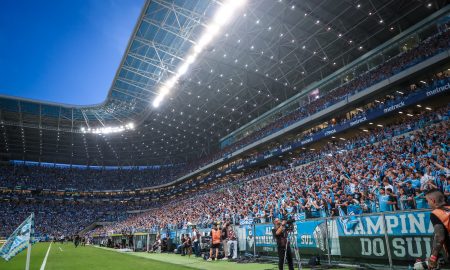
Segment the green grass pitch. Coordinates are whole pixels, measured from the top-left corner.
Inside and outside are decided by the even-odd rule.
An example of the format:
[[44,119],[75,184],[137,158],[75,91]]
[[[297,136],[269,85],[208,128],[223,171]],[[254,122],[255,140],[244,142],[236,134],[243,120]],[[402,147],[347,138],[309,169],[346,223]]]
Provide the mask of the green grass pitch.
[[[111,251],[88,246],[75,248],[73,244],[69,243],[63,244],[53,243],[47,259],[46,270],[68,269],[66,270],[85,269],[93,270],[98,269],[118,270],[121,269],[166,269],[170,270],[193,269],[184,266],[161,262],[135,256],[131,256],[128,254]],[[43,261],[49,245],[49,243],[39,243],[32,246],[30,270],[39,270]],[[21,270],[25,269],[26,251],[24,251],[8,262],[4,260],[0,261],[0,269],[11,270]]]
[[[225,261],[207,262],[202,259],[193,257],[182,257],[178,255],[170,254],[127,253],[122,253],[112,250],[88,246],[75,248],[73,244],[69,243],[63,244],[53,243],[47,259],[45,270],[76,270],[80,269],[95,270],[99,269],[112,270],[156,269],[173,270],[189,269],[236,270],[278,269],[275,264],[239,264]],[[40,270],[43,261],[50,243],[38,243],[32,246],[32,253],[30,266],[30,270]],[[24,251],[8,262],[0,259],[0,270],[25,270],[26,251]]]

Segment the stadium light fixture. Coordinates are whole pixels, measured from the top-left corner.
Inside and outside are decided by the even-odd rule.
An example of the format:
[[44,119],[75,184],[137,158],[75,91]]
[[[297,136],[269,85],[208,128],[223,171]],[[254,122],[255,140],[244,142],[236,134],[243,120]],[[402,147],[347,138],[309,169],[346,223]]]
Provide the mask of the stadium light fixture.
[[197,54],[195,53],[196,54],[189,55],[186,60],[186,64],[187,63],[190,65],[191,64],[196,60]]
[[99,135],[103,134],[118,133],[128,130],[133,130],[135,126],[134,127],[134,123],[131,122],[125,125],[109,127],[93,128],[87,128],[87,129],[83,127],[80,129],[82,133],[86,133],[99,134]]
[[181,76],[185,74],[187,71],[189,67],[189,65],[186,61],[178,70],[178,74]]
[[[188,71],[190,66],[196,61],[197,57],[203,50],[213,39],[219,32],[221,28],[229,22],[238,9],[245,4],[245,0],[225,0],[221,5],[213,17],[213,18],[209,25],[206,26],[206,29],[198,41],[193,48],[192,53],[187,57],[182,65],[178,69],[172,78],[169,79],[160,90],[155,98],[152,103],[153,107],[157,108],[160,104],[165,96],[168,95],[171,89],[176,83],[180,77],[184,75]],[[256,22],[259,23],[259,20]]]
[[231,19],[234,13],[237,8],[243,5],[244,1],[229,0],[223,4],[215,15],[213,20],[217,25],[222,26],[228,23]]

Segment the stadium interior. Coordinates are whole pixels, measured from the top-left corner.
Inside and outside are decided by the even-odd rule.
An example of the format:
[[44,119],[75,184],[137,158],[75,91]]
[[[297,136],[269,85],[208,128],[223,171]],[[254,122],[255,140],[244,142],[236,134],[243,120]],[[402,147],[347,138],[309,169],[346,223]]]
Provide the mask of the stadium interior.
[[[398,269],[429,256],[432,232],[420,229],[430,212],[425,196],[428,190],[440,189],[450,199],[450,6],[446,0],[423,1],[387,0],[356,1],[352,0],[241,0],[146,0],[104,102],[89,106],[45,102],[0,94],[0,239],[6,239],[33,212],[36,238],[43,242],[71,239],[77,234],[90,245],[119,250],[191,253],[200,256],[195,249],[184,249],[184,241],[200,241],[201,253],[209,254],[209,233],[214,223],[231,224],[238,241],[233,247],[241,257],[274,259],[276,245],[268,231],[275,218],[296,220],[296,240],[302,260],[318,256],[323,264],[360,266],[365,263]],[[375,226],[381,233],[358,234]]]

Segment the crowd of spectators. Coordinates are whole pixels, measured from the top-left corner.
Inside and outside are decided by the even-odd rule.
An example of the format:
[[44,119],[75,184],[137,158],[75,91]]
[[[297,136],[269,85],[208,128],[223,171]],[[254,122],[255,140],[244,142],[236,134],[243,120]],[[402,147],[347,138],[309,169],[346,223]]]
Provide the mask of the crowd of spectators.
[[110,202],[105,202],[93,204],[89,203],[48,201],[42,202],[38,202],[30,200],[24,201],[6,201],[0,202],[0,209],[2,209],[0,216],[0,237],[7,237],[16,229],[18,225],[26,219],[31,213],[35,213],[35,226],[36,236],[53,236],[58,238],[62,236],[71,236],[78,233],[86,227],[96,221],[99,222],[116,222],[126,219],[129,215],[127,211],[139,209],[140,207],[133,204],[126,204]]
[[427,208],[423,193],[435,187],[442,190],[450,197],[449,142],[449,106],[433,112],[424,112],[419,116],[399,118],[398,123],[382,128],[378,132],[356,137],[350,140],[328,145],[319,151],[306,154],[306,159],[313,161],[303,165],[279,171],[267,169],[255,179],[253,173],[234,179],[230,179],[230,183],[217,187],[211,191],[197,194],[193,191],[147,212],[131,216],[125,220],[103,228],[99,228],[92,232],[98,234],[116,231],[144,231],[168,227],[175,228],[184,228],[191,224],[199,226],[207,226],[216,221],[230,220],[237,222],[243,219],[252,218],[258,222],[267,222],[274,218],[290,215],[295,218],[303,217],[308,218],[338,215],[340,208],[345,214],[350,206],[357,207],[366,213]]
[[65,190],[69,189],[82,190],[111,190],[134,189],[158,185],[167,181],[167,179],[171,179],[181,171],[181,167],[167,167],[143,169],[113,169],[115,170],[80,168],[62,168],[38,166],[18,165],[6,166],[0,167],[0,187],[14,187],[19,186],[37,189],[44,189]]

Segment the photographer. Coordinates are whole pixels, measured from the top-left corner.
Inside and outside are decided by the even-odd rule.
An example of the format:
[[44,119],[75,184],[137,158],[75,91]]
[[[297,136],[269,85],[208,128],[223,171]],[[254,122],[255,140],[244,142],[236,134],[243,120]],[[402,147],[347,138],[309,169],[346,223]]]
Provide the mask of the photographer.
[[279,261],[278,266],[279,270],[282,270],[284,266],[284,262],[286,258],[288,264],[289,270],[294,270],[293,261],[292,257],[291,250],[288,240],[288,233],[286,228],[287,224],[286,220],[281,221],[277,218],[273,220],[274,228],[273,230],[272,228],[272,233],[274,238],[276,239],[277,245],[278,255]]

